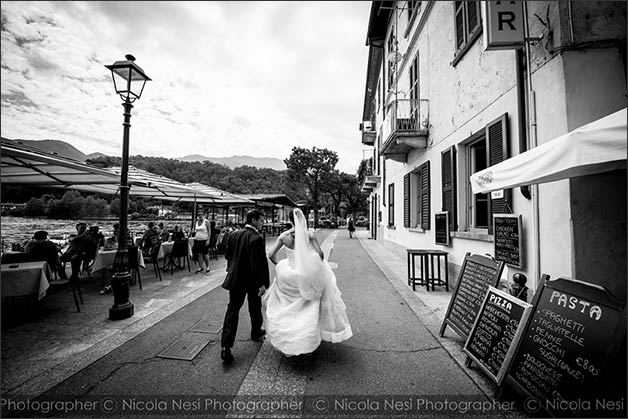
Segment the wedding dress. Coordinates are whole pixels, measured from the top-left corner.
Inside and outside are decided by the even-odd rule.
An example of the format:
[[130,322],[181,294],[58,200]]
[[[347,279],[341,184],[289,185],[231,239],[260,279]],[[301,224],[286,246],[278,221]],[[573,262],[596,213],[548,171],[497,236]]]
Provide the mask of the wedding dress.
[[284,246],[287,256],[276,265],[275,280],[263,296],[263,310],[267,340],[277,349],[289,356],[311,353],[324,341],[336,343],[349,339],[353,334],[346,313],[346,307],[341,298],[341,293],[336,284],[336,278],[327,261],[322,259],[309,243],[310,235],[306,228],[305,219],[301,211],[295,209],[295,241],[294,250]]

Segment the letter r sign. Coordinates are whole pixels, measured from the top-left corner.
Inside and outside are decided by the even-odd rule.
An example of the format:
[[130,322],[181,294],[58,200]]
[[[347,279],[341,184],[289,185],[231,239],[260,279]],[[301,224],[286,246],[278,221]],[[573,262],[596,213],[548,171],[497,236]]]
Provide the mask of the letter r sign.
[[483,34],[484,40],[485,50],[494,50],[513,49],[521,47],[524,41],[524,36],[523,1],[482,1]]

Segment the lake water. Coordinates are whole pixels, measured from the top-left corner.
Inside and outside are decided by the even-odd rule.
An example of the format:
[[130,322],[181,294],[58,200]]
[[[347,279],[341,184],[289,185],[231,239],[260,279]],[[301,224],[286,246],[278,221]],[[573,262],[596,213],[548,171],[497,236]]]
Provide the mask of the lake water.
[[[107,237],[113,235],[113,225],[119,222],[117,219],[77,220],[24,217],[1,216],[0,236],[2,243],[2,251],[6,250],[11,248],[12,243],[19,243],[23,244],[32,238],[35,231],[42,230],[47,231],[49,239],[63,241],[71,234],[76,234],[76,224],[80,221],[86,222],[89,226],[94,225],[98,225],[100,231]],[[141,221],[129,220],[128,227],[132,234],[141,236],[148,221],[144,220]],[[191,220],[170,220],[162,221],[166,226],[171,225],[177,225],[185,230],[189,230]],[[156,224],[161,221],[155,221]]]

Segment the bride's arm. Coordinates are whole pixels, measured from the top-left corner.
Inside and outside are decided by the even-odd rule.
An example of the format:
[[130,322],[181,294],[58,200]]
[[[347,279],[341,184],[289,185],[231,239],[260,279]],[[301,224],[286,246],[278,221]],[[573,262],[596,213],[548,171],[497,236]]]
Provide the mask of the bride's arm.
[[271,262],[275,265],[278,263],[275,259],[275,257],[278,252],[281,248],[283,246],[282,235],[280,235],[277,239],[269,255],[269,258]]
[[314,236],[314,235],[310,233],[310,242],[314,248],[318,253],[322,261],[324,258],[324,254],[317,240]]

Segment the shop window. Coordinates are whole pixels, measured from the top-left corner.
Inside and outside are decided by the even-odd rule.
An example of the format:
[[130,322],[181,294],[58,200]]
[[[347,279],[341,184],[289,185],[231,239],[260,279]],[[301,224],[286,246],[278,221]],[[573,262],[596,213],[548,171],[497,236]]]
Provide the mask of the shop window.
[[388,226],[393,226],[395,225],[394,218],[394,183],[388,185]]
[[[464,153],[465,157],[463,173],[468,184],[469,178],[472,174],[498,163],[508,158],[508,140],[507,113],[490,123],[481,131],[473,135],[461,145],[461,149]],[[467,230],[475,230],[486,231],[492,235],[492,213],[510,213],[510,190],[503,191],[503,197],[491,197],[491,194],[473,194],[469,183],[465,189],[466,193],[462,197],[461,208],[465,208],[465,224]],[[448,202],[444,192],[451,190],[455,197],[455,182],[448,182],[444,172],[443,174],[443,209],[455,207],[455,202]],[[444,157],[447,151],[443,155],[443,171],[447,170],[447,160],[453,161],[453,156]],[[456,175],[451,170],[454,180]],[[456,218],[450,214],[450,218]]]
[[455,65],[459,59],[463,56],[480,34],[482,29],[481,22],[480,5],[480,1],[454,1],[455,19],[455,31],[456,47],[455,58],[452,64]]

